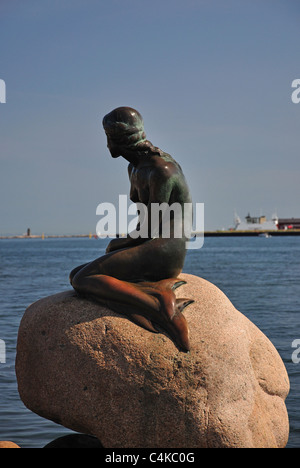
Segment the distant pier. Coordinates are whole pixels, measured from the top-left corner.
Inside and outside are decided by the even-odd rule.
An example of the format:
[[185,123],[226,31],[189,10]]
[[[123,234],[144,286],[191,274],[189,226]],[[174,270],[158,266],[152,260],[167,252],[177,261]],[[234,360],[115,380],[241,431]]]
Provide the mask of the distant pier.
[[207,231],[204,233],[204,237],[257,237],[263,234],[269,235],[270,237],[281,236],[300,236],[300,229],[296,229],[294,230],[262,230],[258,231],[258,230],[253,231],[249,230],[249,231],[228,230],[221,231],[223,230],[217,231]]

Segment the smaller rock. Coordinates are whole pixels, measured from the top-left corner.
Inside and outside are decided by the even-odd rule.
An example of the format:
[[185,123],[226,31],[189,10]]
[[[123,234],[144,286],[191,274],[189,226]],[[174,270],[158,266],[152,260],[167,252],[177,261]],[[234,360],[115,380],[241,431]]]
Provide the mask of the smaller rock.
[[95,437],[90,435],[82,434],[71,434],[69,435],[60,437],[49,443],[43,448],[103,448],[101,442]]
[[10,441],[0,441],[0,448],[22,448],[20,447],[16,444]]

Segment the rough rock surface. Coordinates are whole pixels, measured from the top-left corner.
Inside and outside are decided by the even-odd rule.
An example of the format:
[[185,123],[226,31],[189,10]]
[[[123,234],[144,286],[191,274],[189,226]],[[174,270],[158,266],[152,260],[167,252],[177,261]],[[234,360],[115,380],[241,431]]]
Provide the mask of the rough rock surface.
[[151,333],[134,324],[125,316],[121,316],[102,306],[78,297],[72,290],[37,301],[27,309],[20,325],[17,348],[16,371],[20,396],[26,406],[41,416],[61,424],[75,431],[96,436],[106,448],[172,448],[229,447],[249,448],[268,447],[286,447],[289,430],[288,417],[284,401],[289,391],[289,380],[283,363],[276,350],[263,333],[234,307],[227,297],[214,285],[196,276],[181,274],[188,283],[176,291],[177,297],[189,297],[196,301],[184,311],[190,328],[192,350],[188,354],[180,352],[166,335]]

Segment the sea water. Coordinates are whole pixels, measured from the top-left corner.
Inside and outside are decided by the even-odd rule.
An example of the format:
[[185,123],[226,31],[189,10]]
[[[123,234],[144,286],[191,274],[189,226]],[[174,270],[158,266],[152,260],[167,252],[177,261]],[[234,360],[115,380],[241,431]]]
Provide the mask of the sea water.
[[[274,345],[281,356],[289,374],[291,390],[286,401],[290,422],[289,448],[300,447],[300,365],[292,357],[295,352],[293,346],[294,340],[300,340],[300,237],[274,237],[270,238],[248,237],[228,237],[206,238],[203,248],[199,250],[188,250],[184,272],[199,276],[215,284],[227,295],[234,305],[239,310],[261,329]],[[26,408],[19,397],[15,373],[15,357],[18,328],[25,309],[33,302],[46,296],[69,289],[68,274],[76,266],[92,260],[104,254],[108,240],[88,239],[14,239],[0,240],[0,340],[1,348],[0,371],[0,440],[10,440],[25,448],[40,448],[56,438],[70,433],[71,431],[36,415]]]

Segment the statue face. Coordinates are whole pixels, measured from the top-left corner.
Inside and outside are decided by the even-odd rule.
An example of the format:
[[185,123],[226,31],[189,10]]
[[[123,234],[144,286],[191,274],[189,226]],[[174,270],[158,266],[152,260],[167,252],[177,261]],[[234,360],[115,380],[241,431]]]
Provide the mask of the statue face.
[[107,137],[107,146],[110,152],[112,157],[115,158],[120,157],[121,155],[121,151],[119,146],[108,136]]

